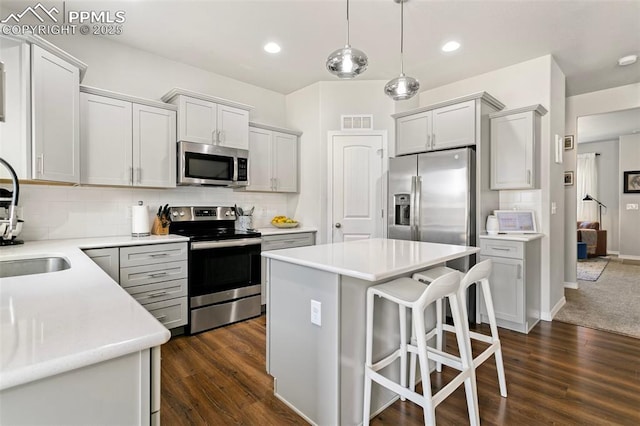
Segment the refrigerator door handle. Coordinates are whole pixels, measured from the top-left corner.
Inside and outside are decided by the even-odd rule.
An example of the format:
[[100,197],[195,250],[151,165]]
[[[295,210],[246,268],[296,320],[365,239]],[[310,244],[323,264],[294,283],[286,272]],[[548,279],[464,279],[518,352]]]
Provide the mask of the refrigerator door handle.
[[421,183],[421,176],[414,176],[415,183],[412,187],[414,196],[413,205],[413,219],[414,223],[413,230],[413,241],[421,241],[420,232],[420,225],[421,221],[420,214],[421,210],[420,206],[421,202],[421,190],[422,192]]
[[416,204],[416,194],[417,176],[412,176],[411,179],[410,205],[410,219],[409,223],[410,227],[410,240],[415,240],[416,228],[415,206]]

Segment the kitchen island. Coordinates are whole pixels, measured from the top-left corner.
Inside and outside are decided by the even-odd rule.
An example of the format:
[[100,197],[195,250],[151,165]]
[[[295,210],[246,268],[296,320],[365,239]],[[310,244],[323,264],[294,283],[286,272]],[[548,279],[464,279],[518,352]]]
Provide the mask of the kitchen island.
[[[471,255],[478,252],[480,248],[400,240],[380,239],[367,239],[354,241],[263,252],[262,256],[268,259],[267,316],[267,370],[274,378],[274,393],[311,423],[322,425],[356,425],[362,423],[363,370],[365,351],[365,323],[366,289],[371,286],[416,272],[447,261]],[[383,300],[376,300],[376,317],[374,323],[374,357],[388,355],[399,340],[397,307]],[[396,399],[395,394],[374,385],[372,395],[372,413],[382,410]],[[390,367],[390,378],[397,368],[395,364]]]
[[[27,242],[23,245],[0,247],[0,262],[8,262],[46,257],[63,258],[69,267],[56,272],[38,273],[0,278],[0,424],[148,424],[158,421],[160,356],[159,347],[169,339],[171,333],[81,250],[111,246],[128,246],[185,242],[188,238],[170,235],[134,238],[128,236],[82,239]],[[7,276],[8,263],[0,263],[0,270]]]

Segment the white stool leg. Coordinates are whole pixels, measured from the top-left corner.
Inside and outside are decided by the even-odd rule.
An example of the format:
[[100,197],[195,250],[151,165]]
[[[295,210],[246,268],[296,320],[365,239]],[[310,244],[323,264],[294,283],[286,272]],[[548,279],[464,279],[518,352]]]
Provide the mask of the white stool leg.
[[493,304],[488,280],[484,279],[480,281],[482,286],[482,291],[489,321],[493,344],[497,345],[494,353],[498,377],[501,396],[507,397],[507,392],[506,381],[501,348],[501,344],[499,339]]
[[[411,391],[415,391],[416,375],[416,355],[413,351],[410,354],[410,359],[409,376],[410,374],[409,383],[409,387]],[[415,326],[412,319],[412,329],[410,341],[413,345],[416,339],[416,335]]]
[[373,329],[374,294],[368,292],[367,296],[366,319],[366,335],[365,333],[366,343],[364,378],[363,411],[363,426],[368,426],[370,418],[371,392],[372,381],[369,374],[372,364]]
[[[439,298],[436,302],[436,347],[438,351],[443,351],[443,306],[444,300]],[[437,361],[436,366],[436,372],[442,372],[442,363]]]
[[477,385],[475,375],[475,369],[471,349],[468,325],[465,313],[466,308],[459,292],[456,294],[449,298],[460,355],[463,368],[468,370],[468,375],[464,382],[469,417],[471,426],[475,426],[480,424],[477,390]]
[[424,312],[412,312],[412,319],[416,332],[417,339],[418,355],[420,366],[422,382],[424,403],[423,408],[425,425],[435,425],[436,421],[435,414],[435,407],[433,403],[431,387],[429,365],[428,360],[426,339],[424,337],[426,333],[424,321]]
[[[398,305],[399,316],[400,332],[400,383],[402,387],[407,387],[407,338],[406,315],[406,307],[402,305]],[[401,402],[406,400],[404,395],[400,395]]]

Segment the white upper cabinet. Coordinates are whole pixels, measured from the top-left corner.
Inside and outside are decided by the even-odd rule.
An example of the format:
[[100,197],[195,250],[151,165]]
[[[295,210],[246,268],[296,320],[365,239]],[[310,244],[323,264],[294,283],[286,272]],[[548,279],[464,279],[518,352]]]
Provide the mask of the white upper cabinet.
[[154,187],[176,187],[176,112],[162,108],[145,105],[133,104],[133,164],[137,181],[134,185]]
[[[84,63],[37,36],[0,36],[0,59],[4,64],[5,121],[0,123],[0,155],[12,165],[20,179],[29,179],[77,183],[80,177],[79,164],[79,83],[87,67]],[[2,169],[0,173],[0,178],[8,177]]]
[[173,89],[162,97],[163,101],[178,106],[178,141],[184,141],[207,144],[239,149],[249,149],[249,111],[253,107],[246,105],[207,95],[180,89]]
[[540,127],[541,117],[548,111],[539,104],[527,107],[490,114],[491,126],[491,189],[497,190],[504,189],[533,189],[539,187],[539,174],[537,170],[540,152]]
[[63,59],[36,45],[32,45],[32,53],[31,70],[33,150],[35,162],[34,178],[38,179],[65,182],[78,183],[80,178],[79,163],[79,69]]
[[481,92],[434,105],[393,115],[396,120],[396,130],[395,155],[411,154],[429,151],[476,145],[480,138],[479,125],[477,117],[480,113],[482,104],[485,103],[494,110],[499,110],[505,106],[485,92]]
[[131,102],[81,92],[80,97],[81,107],[80,114],[81,130],[80,134],[81,148],[81,183],[86,184],[117,185],[131,185],[133,172],[132,165],[132,106]]
[[398,118],[396,122],[396,155],[410,154],[414,153],[427,151],[429,149],[432,129],[432,111],[425,112],[404,117]]
[[176,187],[176,107],[83,86],[81,95],[81,183],[88,184],[157,187]]
[[250,129],[249,136],[249,184],[245,189],[249,191],[284,192],[298,192],[298,139],[299,133],[252,122]]
[[475,100],[464,102],[440,108],[433,110],[433,130],[430,150],[435,150],[474,145],[476,144],[476,136],[475,115],[476,109]]

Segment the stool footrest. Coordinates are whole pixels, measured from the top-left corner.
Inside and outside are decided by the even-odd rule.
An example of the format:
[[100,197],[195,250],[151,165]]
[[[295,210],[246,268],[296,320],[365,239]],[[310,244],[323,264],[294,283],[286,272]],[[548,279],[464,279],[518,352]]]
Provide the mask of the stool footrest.
[[399,349],[381,360],[378,361],[370,366],[370,367],[373,371],[377,371],[386,367],[391,364],[396,360],[400,358],[401,354],[401,350]]

